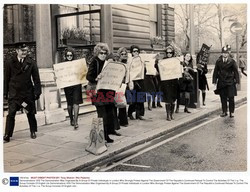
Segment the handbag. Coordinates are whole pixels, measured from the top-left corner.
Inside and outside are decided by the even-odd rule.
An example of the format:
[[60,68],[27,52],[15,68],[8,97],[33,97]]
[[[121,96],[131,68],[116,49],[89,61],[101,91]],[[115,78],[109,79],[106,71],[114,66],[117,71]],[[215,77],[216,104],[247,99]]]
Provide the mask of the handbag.
[[127,105],[126,96],[125,98],[125,93],[127,85],[124,83],[122,83],[121,87],[117,90],[114,98],[115,104],[116,107],[119,108],[125,108]]

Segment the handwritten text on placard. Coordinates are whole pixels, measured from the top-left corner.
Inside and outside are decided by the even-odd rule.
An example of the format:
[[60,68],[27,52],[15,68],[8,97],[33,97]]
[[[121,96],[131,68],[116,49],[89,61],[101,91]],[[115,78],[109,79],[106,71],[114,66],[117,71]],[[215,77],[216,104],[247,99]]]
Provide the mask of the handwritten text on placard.
[[180,64],[180,60],[176,58],[167,58],[169,59],[159,60],[159,69],[161,81],[167,80],[174,79],[182,77],[182,66]]
[[56,78],[57,87],[60,88],[62,88],[79,84],[83,84],[87,83],[86,79],[87,69],[88,71],[85,58],[82,59],[64,62],[56,64],[53,65]]
[[101,78],[102,79],[98,80],[97,86],[97,90],[102,89],[112,90],[117,91],[121,84],[126,74],[126,68],[124,64],[117,62],[109,62],[102,71],[101,74]]

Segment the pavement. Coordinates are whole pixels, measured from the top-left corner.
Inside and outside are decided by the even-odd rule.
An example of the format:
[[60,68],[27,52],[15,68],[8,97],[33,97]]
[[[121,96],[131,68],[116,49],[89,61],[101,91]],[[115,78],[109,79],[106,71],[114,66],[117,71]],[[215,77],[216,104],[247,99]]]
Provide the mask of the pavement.
[[[167,121],[165,107],[161,108],[156,108],[151,111],[147,111],[147,105],[145,102],[145,118],[148,120],[129,120],[129,127],[122,127],[118,131],[123,136],[110,136],[115,142],[107,145],[108,150],[100,155],[95,155],[85,151],[89,141],[89,135],[91,127],[92,119],[96,117],[96,113],[91,113],[83,115],[79,117],[79,128],[76,130],[71,126],[69,120],[60,123],[42,126],[38,127],[37,138],[32,140],[28,129],[14,132],[14,134],[10,142],[3,145],[4,155],[4,172],[57,172],[76,171],[103,161],[109,161],[110,158],[114,156],[125,152],[133,148],[157,138],[191,122],[206,118],[210,115],[221,111],[221,106],[219,96],[214,94],[210,84],[210,91],[207,91],[206,106],[202,106],[198,108],[192,109],[189,110],[193,113],[184,113],[184,106],[180,105],[180,112],[175,115],[175,120]],[[241,79],[241,89],[235,99],[237,105],[247,100],[247,79],[244,75]],[[208,75],[208,81],[211,85],[211,75]]]

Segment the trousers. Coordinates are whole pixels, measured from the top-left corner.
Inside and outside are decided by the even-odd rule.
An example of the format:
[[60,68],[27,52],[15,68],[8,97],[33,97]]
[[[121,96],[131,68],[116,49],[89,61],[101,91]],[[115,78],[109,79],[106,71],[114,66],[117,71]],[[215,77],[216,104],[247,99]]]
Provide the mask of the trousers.
[[[8,114],[6,120],[5,135],[9,135],[7,136],[12,137],[14,131],[15,123],[15,119],[16,113],[19,109],[20,111],[21,106],[14,102],[9,102],[8,109]],[[31,112],[26,114],[27,116],[30,129],[30,132],[37,132],[37,122],[34,113]]]
[[223,113],[227,113],[228,109],[227,101],[228,103],[229,101],[229,111],[230,113],[234,113],[235,108],[235,104],[234,97],[227,97],[226,95],[222,94],[220,94],[220,97],[222,108]]

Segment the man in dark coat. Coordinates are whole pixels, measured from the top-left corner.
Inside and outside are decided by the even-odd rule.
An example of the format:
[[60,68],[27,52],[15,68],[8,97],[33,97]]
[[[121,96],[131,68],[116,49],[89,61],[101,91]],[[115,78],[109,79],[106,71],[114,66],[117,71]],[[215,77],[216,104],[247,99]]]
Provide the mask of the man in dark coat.
[[213,76],[213,82],[212,82],[215,86],[217,82],[217,89],[215,90],[215,94],[219,94],[220,96],[222,107],[222,109],[223,113],[219,116],[223,117],[227,116],[227,101],[229,101],[229,106],[230,118],[234,117],[233,115],[235,107],[234,96],[238,95],[237,94],[236,84],[240,83],[239,82],[239,75],[237,66],[235,60],[230,57],[229,55],[228,48],[223,46],[222,51],[222,57],[219,58],[216,62],[214,71]]
[[5,98],[8,99],[8,114],[6,120],[6,125],[5,129],[4,142],[9,142],[13,134],[15,123],[15,115],[18,110],[22,109],[26,112],[30,128],[31,136],[32,140],[36,138],[37,126],[37,122],[35,116],[36,113],[35,100],[39,99],[41,92],[41,86],[38,68],[36,63],[31,57],[27,56],[28,52],[28,46],[24,43],[16,43],[16,55],[7,60],[5,68],[5,94]]

